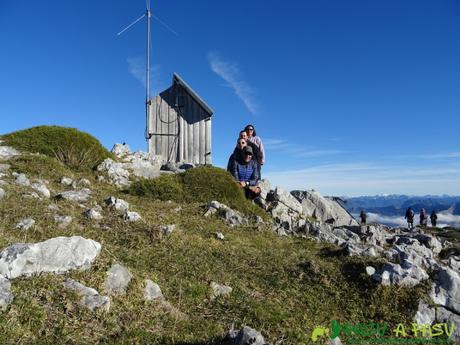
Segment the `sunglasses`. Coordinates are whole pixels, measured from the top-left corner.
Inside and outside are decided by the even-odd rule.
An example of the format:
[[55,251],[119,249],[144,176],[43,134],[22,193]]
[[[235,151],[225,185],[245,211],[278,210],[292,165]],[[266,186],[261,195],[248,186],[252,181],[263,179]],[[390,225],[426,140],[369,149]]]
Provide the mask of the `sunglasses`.
[[246,156],[253,156],[253,154],[251,153],[245,153]]
[[254,131],[254,129],[252,128],[248,128],[248,131]]

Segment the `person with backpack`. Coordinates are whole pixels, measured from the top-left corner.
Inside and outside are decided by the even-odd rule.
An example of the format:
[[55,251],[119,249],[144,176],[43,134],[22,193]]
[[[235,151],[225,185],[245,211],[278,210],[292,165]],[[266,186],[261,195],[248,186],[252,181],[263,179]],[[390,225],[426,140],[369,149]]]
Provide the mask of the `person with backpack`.
[[414,226],[413,225],[414,218],[415,214],[411,207],[408,207],[405,214],[405,218],[407,221],[408,225],[408,229],[411,230],[412,230]]
[[435,210],[433,210],[430,216],[430,220],[431,220],[432,227],[436,227],[437,219],[438,218],[436,213]]
[[361,210],[360,214],[361,224],[362,225],[366,225],[367,214],[363,211],[365,210]]
[[421,208],[419,217],[419,221],[421,226],[426,226],[427,224],[427,220],[426,213],[424,208]]

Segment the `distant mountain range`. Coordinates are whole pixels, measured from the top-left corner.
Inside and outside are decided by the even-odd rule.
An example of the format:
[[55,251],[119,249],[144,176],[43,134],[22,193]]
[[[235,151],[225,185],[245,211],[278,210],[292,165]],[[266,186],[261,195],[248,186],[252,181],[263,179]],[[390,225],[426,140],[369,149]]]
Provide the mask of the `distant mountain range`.
[[453,215],[460,215],[460,196],[436,195],[417,196],[401,195],[377,195],[375,196],[345,197],[340,197],[343,201],[343,206],[351,213],[356,214],[363,210],[366,212],[379,214],[385,216],[399,216],[404,215],[406,208],[410,207],[417,213],[423,207],[429,214],[433,209],[437,212],[445,211]]

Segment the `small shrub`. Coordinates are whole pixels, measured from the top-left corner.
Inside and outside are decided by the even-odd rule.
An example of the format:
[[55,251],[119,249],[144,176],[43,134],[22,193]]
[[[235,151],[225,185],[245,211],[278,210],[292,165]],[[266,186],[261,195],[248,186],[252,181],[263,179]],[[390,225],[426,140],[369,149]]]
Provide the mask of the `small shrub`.
[[187,170],[184,174],[167,175],[163,175],[155,179],[141,179],[131,184],[128,191],[131,195],[146,196],[165,201],[170,200],[178,202],[191,202],[207,203],[213,200],[216,200],[225,204],[232,208],[243,212],[247,214],[256,214],[263,217],[267,217],[266,213],[261,209],[245,198],[244,194],[231,175],[222,169],[214,167],[199,167]]
[[73,128],[62,127],[58,126],[37,126],[7,134],[2,137],[6,144],[20,150],[34,153],[38,152],[57,159],[68,166],[73,169],[80,170],[92,169],[107,157],[111,157],[110,152],[102,146],[100,142],[94,137],[86,133]]
[[131,184],[129,188],[129,193],[134,195],[151,197],[151,198],[165,201],[168,200],[172,200],[178,202],[183,202],[185,197],[184,188],[181,179],[178,175],[172,174],[174,175],[161,175],[160,177],[153,179],[141,179]]

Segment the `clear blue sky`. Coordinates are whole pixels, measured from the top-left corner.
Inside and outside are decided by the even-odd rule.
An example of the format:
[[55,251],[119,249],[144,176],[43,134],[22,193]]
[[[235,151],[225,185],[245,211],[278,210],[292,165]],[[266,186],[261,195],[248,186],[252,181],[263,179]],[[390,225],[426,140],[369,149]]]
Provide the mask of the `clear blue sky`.
[[[233,148],[239,129],[252,122],[266,145],[267,161],[262,174],[287,189],[315,189],[326,195],[357,195],[383,193],[436,194],[460,194],[460,2],[453,0],[398,0],[252,1],[152,0],[152,12],[172,29],[153,19],[152,92],[169,87],[173,72],[178,72],[215,111],[213,122],[213,159],[215,165],[224,166]],[[115,34],[145,11],[145,0],[18,1],[0,0],[0,134],[37,125],[52,124],[75,127],[93,134],[109,149],[116,142],[126,142],[134,149],[145,149],[144,132],[144,104],[145,22],[140,22],[119,37]]]

